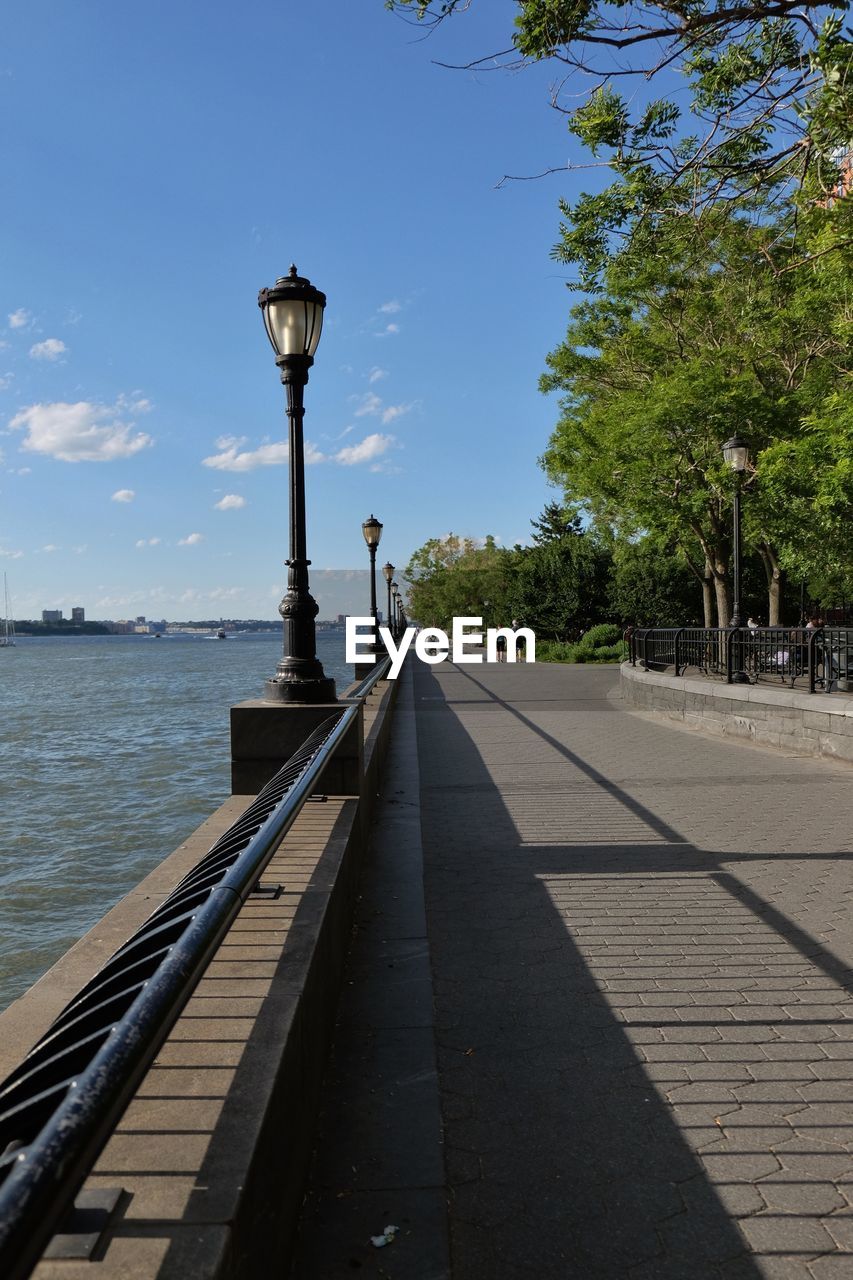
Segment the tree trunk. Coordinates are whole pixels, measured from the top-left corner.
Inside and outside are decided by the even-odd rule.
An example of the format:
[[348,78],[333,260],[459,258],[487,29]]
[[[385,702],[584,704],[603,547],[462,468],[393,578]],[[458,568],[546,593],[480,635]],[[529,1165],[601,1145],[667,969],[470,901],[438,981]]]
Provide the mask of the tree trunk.
[[704,575],[702,581],[704,627],[709,628],[714,626],[714,580],[710,563],[706,561]]
[[768,626],[780,626],[785,580],[785,572],[780,566],[774,550],[770,545],[763,543],[759,547],[759,552],[763,563],[767,581],[768,595]]
[[731,612],[729,586],[725,576],[719,572],[715,572],[714,581],[717,615],[717,626],[721,628],[729,627]]

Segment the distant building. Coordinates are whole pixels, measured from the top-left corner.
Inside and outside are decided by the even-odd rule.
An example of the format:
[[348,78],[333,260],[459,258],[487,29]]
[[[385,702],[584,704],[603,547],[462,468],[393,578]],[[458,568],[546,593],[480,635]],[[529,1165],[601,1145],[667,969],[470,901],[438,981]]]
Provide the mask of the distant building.
[[72,608],[71,617],[72,624],[83,624],[85,621],[85,611],[84,607],[77,606]]
[[137,626],[146,626],[146,618],[143,614],[143,616],[136,616],[135,622]]
[[63,621],[63,614],[61,610],[42,610],[42,622],[46,624],[58,623]]

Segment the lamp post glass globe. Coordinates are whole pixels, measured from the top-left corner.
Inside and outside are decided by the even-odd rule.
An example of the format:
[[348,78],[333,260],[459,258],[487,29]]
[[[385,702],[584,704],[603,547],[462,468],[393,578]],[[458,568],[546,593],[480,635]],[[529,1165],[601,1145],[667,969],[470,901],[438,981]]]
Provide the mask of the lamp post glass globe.
[[746,469],[749,451],[747,443],[736,434],[722,446],[725,461],[734,472],[741,473]]
[[383,527],[382,523],[372,514],[363,522],[362,527],[363,535],[367,546],[375,552],[379,544],[381,538]]
[[307,557],[303,429],[304,390],[321,334],[326,297],[291,265],[289,274],[259,292],[258,303],[286,393],[286,409],[289,426],[290,533],[287,591],[278,608],[283,620],[283,652],[274,677],[266,682],[266,695],[278,701],[317,703],[335,701],[335,681],[326,676],[316,653],[315,619],[319,608],[310,593]]

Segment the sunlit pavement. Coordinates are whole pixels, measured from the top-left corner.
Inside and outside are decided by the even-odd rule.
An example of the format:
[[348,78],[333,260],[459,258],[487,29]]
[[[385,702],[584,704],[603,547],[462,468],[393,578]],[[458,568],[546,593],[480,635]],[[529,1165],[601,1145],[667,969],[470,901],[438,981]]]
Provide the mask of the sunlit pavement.
[[[306,1212],[297,1276],[374,1275],[489,1280],[507,1277],[755,1278],[853,1277],[853,927],[853,773],[849,767],[713,739],[622,709],[615,667],[425,664],[413,662],[394,732],[406,763],[400,788],[390,771],[377,836],[378,860],[369,868],[330,1082],[320,1155]],[[413,866],[393,877],[422,837],[426,934]],[[380,1249],[370,1242],[386,1209],[401,1232]]]

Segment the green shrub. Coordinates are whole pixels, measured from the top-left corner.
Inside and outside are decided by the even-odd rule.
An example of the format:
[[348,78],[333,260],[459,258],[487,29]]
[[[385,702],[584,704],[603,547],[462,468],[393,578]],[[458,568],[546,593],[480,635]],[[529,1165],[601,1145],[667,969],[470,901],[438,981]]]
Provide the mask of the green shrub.
[[621,631],[618,625],[610,623],[600,623],[590,628],[580,639],[579,644],[585,650],[599,649],[603,647],[615,645],[621,641]]

